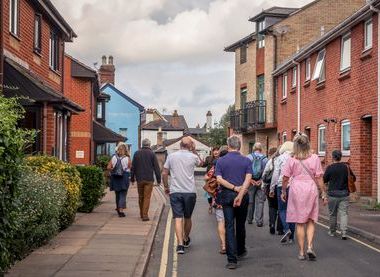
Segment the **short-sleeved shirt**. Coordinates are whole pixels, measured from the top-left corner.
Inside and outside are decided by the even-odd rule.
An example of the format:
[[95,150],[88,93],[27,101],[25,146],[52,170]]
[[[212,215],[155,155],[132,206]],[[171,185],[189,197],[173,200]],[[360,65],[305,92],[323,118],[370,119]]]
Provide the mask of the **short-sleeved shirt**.
[[[296,177],[301,175],[308,176],[310,177],[306,170],[304,169],[299,160],[295,159],[297,158],[289,157],[291,158],[288,158],[282,170],[282,176],[291,177]],[[322,176],[323,175],[323,171],[320,159],[319,158],[316,154],[312,154],[310,157],[302,161],[305,166],[310,172],[313,176],[314,178],[318,178]]]
[[[242,186],[245,180],[246,174],[252,174],[252,164],[249,158],[242,155],[237,151],[233,151],[218,159],[216,166],[216,171],[215,176],[221,176],[223,179],[236,186]],[[222,189],[225,190],[224,186]]]
[[[130,172],[129,164],[130,158],[126,156],[121,158],[121,163],[124,171],[129,172]],[[117,162],[117,158],[116,155],[114,155],[111,160],[112,164],[112,167],[116,167],[115,166]]]
[[176,152],[169,155],[163,167],[170,171],[170,193],[196,193],[194,174],[195,167],[200,165],[201,161],[198,156],[191,152],[187,150],[180,150]]

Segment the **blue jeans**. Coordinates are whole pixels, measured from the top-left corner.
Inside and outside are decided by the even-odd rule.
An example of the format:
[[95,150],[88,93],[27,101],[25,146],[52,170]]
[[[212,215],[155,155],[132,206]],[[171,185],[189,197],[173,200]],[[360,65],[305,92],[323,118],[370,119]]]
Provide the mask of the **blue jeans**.
[[[283,228],[283,229],[285,233],[289,230],[292,232],[290,239],[294,239],[295,228],[295,224],[293,223],[288,223],[286,220],[287,202],[283,202],[281,199],[282,187],[277,187],[277,192],[278,206],[279,214]],[[287,188],[287,197],[289,194],[289,188]]]
[[[237,263],[237,256],[242,254],[246,251],[245,244],[246,233],[245,226],[245,222],[247,217],[248,207],[248,197],[247,195],[244,197],[240,207],[233,207],[233,203],[235,198],[237,194],[231,191],[222,191],[222,199],[221,199],[225,221],[226,237],[226,246],[227,258],[228,262],[233,263]],[[235,231],[235,224],[236,226],[236,234]]]

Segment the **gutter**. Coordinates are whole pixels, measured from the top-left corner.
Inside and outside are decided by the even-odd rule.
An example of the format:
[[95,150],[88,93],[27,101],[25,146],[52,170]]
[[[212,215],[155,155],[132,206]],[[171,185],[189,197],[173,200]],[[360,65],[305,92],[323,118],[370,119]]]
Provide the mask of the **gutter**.
[[[377,90],[378,94],[377,99],[377,201],[379,204],[380,200],[380,122],[379,118],[380,112],[380,56],[377,50]],[[377,36],[377,46],[379,49],[380,33],[380,13],[379,15],[380,10],[376,8],[371,4],[370,5],[370,10],[374,11],[377,15],[378,31]]]

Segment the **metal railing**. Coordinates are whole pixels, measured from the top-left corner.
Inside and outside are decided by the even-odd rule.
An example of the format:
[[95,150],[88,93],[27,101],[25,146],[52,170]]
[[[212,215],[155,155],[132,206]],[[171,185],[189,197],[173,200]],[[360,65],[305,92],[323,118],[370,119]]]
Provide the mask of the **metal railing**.
[[257,101],[247,102],[243,109],[235,110],[230,113],[230,127],[234,130],[240,132],[248,132],[258,128],[262,128],[265,126],[266,118],[266,100],[255,100]]

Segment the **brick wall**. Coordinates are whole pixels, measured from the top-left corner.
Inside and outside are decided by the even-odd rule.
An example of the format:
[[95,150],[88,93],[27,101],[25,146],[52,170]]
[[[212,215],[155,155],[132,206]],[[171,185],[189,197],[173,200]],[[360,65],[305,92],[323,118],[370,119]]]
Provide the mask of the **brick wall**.
[[[34,25],[35,14],[39,13],[31,3],[31,1],[23,0],[19,0],[20,9],[19,22],[19,36],[16,37],[9,33],[9,0],[4,0],[4,16],[3,20],[4,26],[4,49],[28,65],[30,70],[37,74],[42,81],[58,92],[62,92],[62,71],[55,72],[50,69],[49,64],[49,45],[51,25],[44,15],[42,17],[42,45],[41,54],[35,54],[33,45]],[[62,61],[64,49],[62,37],[60,43],[60,69],[62,69]]]
[[[71,115],[70,135],[70,145],[69,152],[70,162],[74,164],[85,164],[87,165],[92,163],[92,110],[93,102],[92,83],[91,79],[75,78],[71,76],[71,58],[65,55],[64,93],[66,97],[83,107],[85,111],[77,115]],[[76,158],[76,151],[84,151],[84,158]]]
[[[337,38],[326,46],[326,81],[319,86],[315,80],[305,84],[305,63],[301,62],[301,130],[310,126],[311,146],[317,153],[318,147],[318,126],[322,124],[326,126],[327,151],[325,160],[327,164],[331,163],[331,151],[335,149],[341,149],[341,122],[348,119],[351,123],[351,147],[350,156],[344,157],[346,161],[348,158],[354,171],[358,178],[359,191],[362,195],[375,197],[377,192],[377,176],[376,172],[377,164],[377,100],[377,71],[377,55],[378,51],[377,40],[377,16],[373,16],[373,48],[363,54],[364,28],[363,22],[351,29],[351,69],[344,79],[340,72],[340,65],[341,37]],[[297,104],[296,93],[289,93],[286,100],[281,100],[282,82],[278,77],[278,101],[282,104],[278,104],[278,133],[286,131],[289,137],[291,130],[297,126]],[[311,68],[313,73],[317,52],[311,56]],[[337,123],[331,122],[327,124],[324,119],[336,119]],[[362,120],[364,115],[371,115],[372,119]],[[290,87],[291,78],[288,77],[288,92]],[[287,76],[291,75],[290,69]]]

